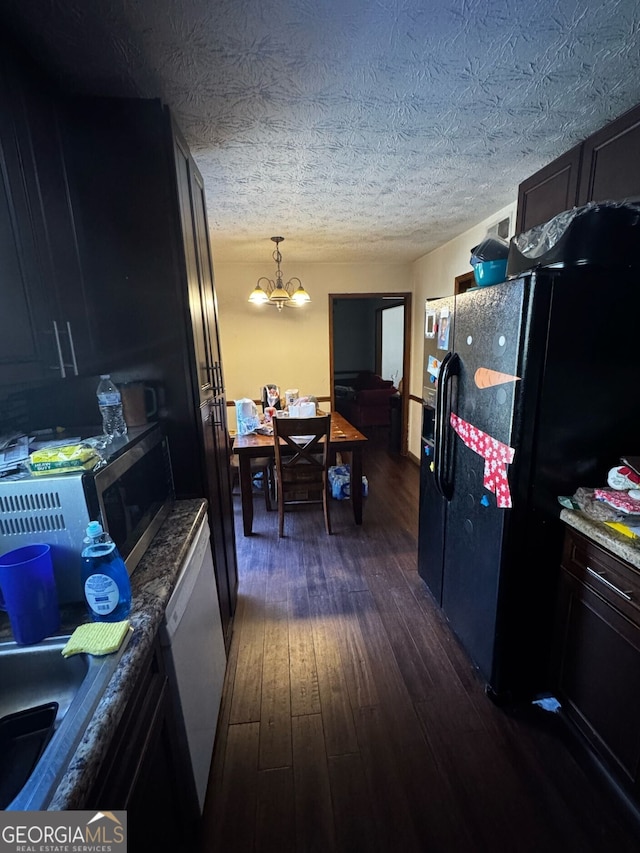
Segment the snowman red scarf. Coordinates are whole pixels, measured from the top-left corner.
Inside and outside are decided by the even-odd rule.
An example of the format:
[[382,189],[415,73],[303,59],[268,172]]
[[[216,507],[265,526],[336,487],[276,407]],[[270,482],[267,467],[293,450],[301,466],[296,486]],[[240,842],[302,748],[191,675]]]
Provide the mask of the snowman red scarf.
[[488,490],[496,494],[497,507],[502,508],[511,508],[512,504],[507,475],[507,465],[513,461],[515,449],[499,441],[451,412],[450,421],[452,427],[466,446],[485,459],[483,485]]

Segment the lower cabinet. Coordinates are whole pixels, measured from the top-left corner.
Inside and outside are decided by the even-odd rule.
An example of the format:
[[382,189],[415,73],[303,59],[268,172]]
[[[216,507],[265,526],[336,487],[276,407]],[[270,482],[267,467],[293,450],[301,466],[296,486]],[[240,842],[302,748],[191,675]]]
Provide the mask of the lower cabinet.
[[640,571],[573,530],[567,530],[562,560],[556,659],[556,691],[566,717],[583,735],[612,775],[634,799],[640,800]]
[[109,810],[126,810],[129,846],[131,850],[149,849],[171,853],[185,853],[194,849],[199,821],[199,808],[189,761],[186,739],[181,722],[175,717],[160,647],[157,640],[125,710],[95,784],[84,805],[84,809]]
[[226,647],[228,652],[231,640],[233,621],[237,600],[238,577],[233,512],[228,510],[232,503],[230,480],[230,449],[228,444],[225,405],[224,398],[211,398],[202,405],[200,411],[208,481],[208,514],[222,627]]

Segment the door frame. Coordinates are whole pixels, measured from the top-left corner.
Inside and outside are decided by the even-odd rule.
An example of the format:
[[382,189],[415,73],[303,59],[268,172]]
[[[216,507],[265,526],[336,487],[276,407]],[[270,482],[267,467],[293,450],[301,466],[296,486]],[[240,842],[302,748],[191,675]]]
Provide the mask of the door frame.
[[385,291],[383,292],[328,293],[329,345],[330,377],[330,402],[332,411],[335,411],[334,345],[333,311],[335,302],[348,299],[391,299],[402,300],[404,304],[403,353],[403,366],[402,389],[398,389],[401,396],[401,433],[400,454],[405,457],[408,453],[408,422],[409,380],[411,364],[412,296],[412,292],[401,292]]

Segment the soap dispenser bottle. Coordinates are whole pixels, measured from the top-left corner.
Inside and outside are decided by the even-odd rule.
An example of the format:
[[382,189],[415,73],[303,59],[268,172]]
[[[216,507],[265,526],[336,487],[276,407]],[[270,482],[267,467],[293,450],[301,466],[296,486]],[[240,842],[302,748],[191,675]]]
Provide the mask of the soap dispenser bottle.
[[131,588],[126,566],[114,542],[98,521],[91,521],[87,527],[82,554],[82,581],[84,593],[91,617],[94,621],[115,622],[126,619],[131,609]]

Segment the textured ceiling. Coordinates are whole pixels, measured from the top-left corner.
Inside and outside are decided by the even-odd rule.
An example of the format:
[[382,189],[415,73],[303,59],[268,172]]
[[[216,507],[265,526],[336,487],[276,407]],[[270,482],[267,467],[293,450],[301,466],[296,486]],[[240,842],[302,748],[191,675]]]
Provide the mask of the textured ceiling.
[[70,91],[161,98],[171,106],[205,179],[214,256],[219,260],[269,261],[274,233],[286,236],[283,265],[291,269],[291,261],[414,260],[515,200],[518,182],[610,120],[640,102],[640,3],[636,0],[326,0],[20,0],[3,0],[0,19]]

